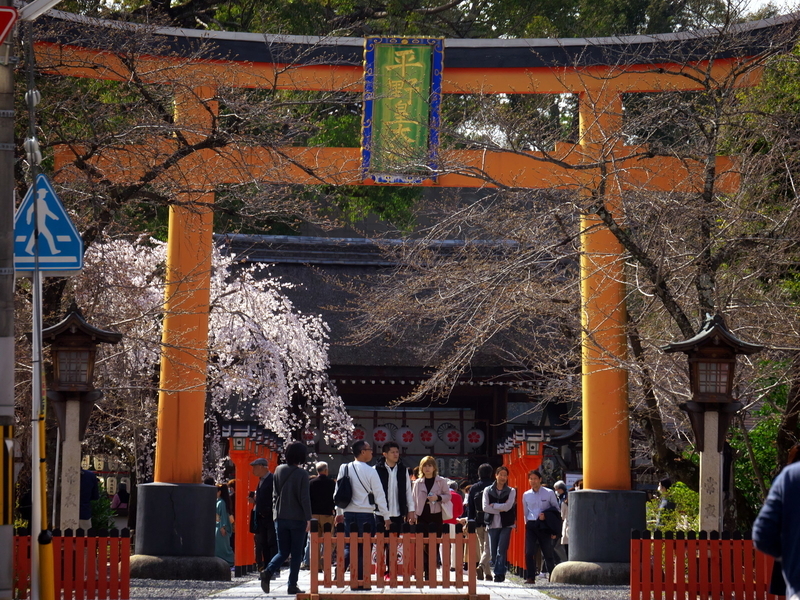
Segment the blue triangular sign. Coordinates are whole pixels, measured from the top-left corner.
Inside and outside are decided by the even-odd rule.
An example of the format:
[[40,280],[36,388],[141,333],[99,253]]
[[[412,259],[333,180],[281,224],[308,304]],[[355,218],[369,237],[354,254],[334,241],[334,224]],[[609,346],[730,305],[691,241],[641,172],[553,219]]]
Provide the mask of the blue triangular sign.
[[[36,247],[34,233],[34,212],[38,222],[38,266],[43,276],[58,277],[70,276],[83,268],[83,242],[47,177],[41,173],[36,179],[35,185],[30,187],[16,213],[14,221],[14,265],[17,276],[32,276],[36,261]],[[34,211],[34,199],[37,205]]]

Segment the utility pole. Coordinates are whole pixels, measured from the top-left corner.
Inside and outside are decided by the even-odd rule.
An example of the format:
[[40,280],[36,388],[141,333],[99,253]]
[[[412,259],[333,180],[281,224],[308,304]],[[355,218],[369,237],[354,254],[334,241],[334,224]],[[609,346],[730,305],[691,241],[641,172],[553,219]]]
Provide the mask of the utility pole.
[[[6,39],[0,39],[0,439],[0,517],[0,584],[0,600],[11,600],[13,591],[13,519],[14,497],[14,434],[15,412],[14,379],[14,293],[15,283],[14,260],[14,231],[15,195],[14,165],[16,152],[14,136],[15,115],[14,110],[14,67],[11,63],[10,36],[6,35]],[[21,20],[33,20],[57,4],[61,0],[35,0],[22,8],[19,15]],[[9,15],[13,0],[0,0],[0,10],[4,17],[0,22],[10,21],[4,31],[7,35],[17,18],[15,10]],[[38,600],[37,586],[33,585],[32,595]],[[32,532],[32,536],[35,540],[39,532]],[[32,385],[41,385],[35,380]]]
[[[14,251],[13,247],[14,199],[14,161],[15,157],[14,134],[14,81],[13,67],[9,62],[10,52],[8,48],[9,41],[0,46],[0,431],[2,435],[2,459],[0,481],[0,545],[4,550],[0,555],[0,600],[12,599],[13,581],[13,519],[14,497],[14,455],[13,448],[15,415],[14,382]],[[11,0],[0,0],[0,6],[7,7],[11,5]]]

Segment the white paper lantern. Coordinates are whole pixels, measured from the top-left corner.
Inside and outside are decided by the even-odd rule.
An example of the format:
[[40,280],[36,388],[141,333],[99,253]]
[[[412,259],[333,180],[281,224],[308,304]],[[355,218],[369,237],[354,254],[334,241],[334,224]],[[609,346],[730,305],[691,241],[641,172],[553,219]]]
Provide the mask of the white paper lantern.
[[407,426],[403,426],[398,429],[396,433],[396,440],[401,447],[406,448],[412,445],[417,436],[411,428]]
[[469,447],[474,449],[482,446],[485,440],[485,433],[481,430],[476,428],[472,428],[466,432],[465,439],[466,443]]
[[387,442],[392,440],[392,434],[391,430],[387,427],[383,426],[378,426],[373,429],[372,435],[374,443],[381,446]]
[[430,448],[434,446],[437,436],[436,432],[432,427],[427,427],[422,429],[419,433],[419,437],[420,441],[425,447]]
[[451,427],[441,432],[440,437],[449,448],[454,448],[460,443],[462,438],[462,434],[460,430],[454,427]]

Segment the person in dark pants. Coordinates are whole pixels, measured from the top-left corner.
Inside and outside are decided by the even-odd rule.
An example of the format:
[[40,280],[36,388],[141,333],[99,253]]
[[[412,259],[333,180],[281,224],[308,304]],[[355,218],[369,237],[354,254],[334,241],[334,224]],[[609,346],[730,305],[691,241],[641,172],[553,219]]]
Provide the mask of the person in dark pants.
[[508,485],[509,471],[507,467],[501,466],[495,470],[495,482],[484,489],[482,502],[485,515],[487,531],[490,543],[490,552],[495,582],[504,582],[507,569],[507,552],[512,531],[516,526],[516,489]]
[[542,474],[537,470],[531,470],[529,474],[530,489],[523,494],[523,511],[525,523],[525,541],[526,579],[525,583],[534,585],[536,570],[535,558],[537,547],[541,549],[546,570],[551,574],[554,567],[553,544],[554,536],[545,522],[545,511],[552,508],[560,514],[560,510],[555,493],[542,485]]
[[275,525],[277,535],[278,551],[261,574],[261,586],[264,593],[269,593],[272,574],[277,572],[286,559],[290,557],[290,567],[287,592],[291,595],[306,593],[298,588],[299,573],[312,514],[309,487],[309,475],[300,465],[306,462],[307,450],[306,444],[299,442],[292,442],[287,447],[285,453],[286,464],[279,466],[276,470],[273,483],[274,488],[273,497],[274,503]]
[[95,473],[91,471],[82,469],[80,477],[79,521],[79,527],[87,531],[92,527],[92,518],[93,514],[92,507],[92,502],[99,499],[99,486],[97,477]]
[[478,556],[477,579],[491,581],[493,577],[490,566],[490,547],[482,505],[484,490],[494,482],[493,468],[489,463],[479,465],[478,472],[479,480],[471,485],[466,502],[466,517],[462,519],[462,524],[467,525],[469,521],[474,522],[478,547]]
[[[386,531],[401,532],[403,523],[416,524],[416,516],[412,491],[412,483],[407,469],[400,459],[400,445],[392,440],[383,445],[382,455],[375,467],[385,493],[390,516],[388,522],[382,522]],[[388,544],[385,549],[385,560],[386,570],[384,577],[389,578],[391,560]],[[384,521],[379,516],[379,522]]]
[[255,519],[255,531],[256,561],[259,571],[265,568],[268,560],[278,552],[276,533],[273,518],[273,475],[269,470],[268,462],[263,458],[256,458],[251,464],[253,474],[259,478],[259,483],[256,490],[255,509],[254,513]]
[[[342,464],[340,468],[337,483],[345,476],[349,477],[352,485],[352,495],[350,503],[344,509],[337,508],[336,523],[344,523],[345,535],[349,535],[354,528],[361,537],[367,528],[374,534],[376,530],[375,511],[385,519],[389,519],[389,514],[384,491],[379,477],[376,471],[368,464],[373,455],[371,446],[364,440],[357,440],[352,447],[352,451],[355,458],[352,462]],[[357,579],[364,579],[364,572],[362,544],[358,544],[357,551]],[[350,565],[350,546],[348,543],[345,547],[345,568]],[[369,586],[362,586],[355,589],[369,590]]]
[[[312,478],[309,483],[311,500],[312,518],[318,520],[319,532],[324,532],[325,525],[334,526],[335,510],[335,504],[333,498],[336,485],[335,481],[329,477],[329,468],[327,462],[321,461],[316,463],[315,467],[317,472],[317,476]],[[304,560],[301,569],[308,569],[310,566],[310,536],[309,537],[305,552]]]

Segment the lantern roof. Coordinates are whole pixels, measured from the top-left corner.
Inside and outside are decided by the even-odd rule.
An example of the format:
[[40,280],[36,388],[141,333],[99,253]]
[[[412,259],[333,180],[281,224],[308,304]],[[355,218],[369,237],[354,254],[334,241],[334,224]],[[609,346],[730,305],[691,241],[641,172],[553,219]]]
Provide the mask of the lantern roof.
[[43,329],[42,334],[43,341],[53,342],[60,336],[64,334],[75,334],[79,332],[89,337],[96,343],[103,343],[116,344],[122,339],[123,334],[116,332],[104,330],[91,325],[86,321],[74,300],[69,308],[65,318],[57,324],[51,327]]
[[756,353],[762,350],[763,346],[747,342],[736,337],[727,327],[722,316],[706,314],[703,325],[698,333],[693,337],[685,341],[673,342],[660,349],[666,353],[679,351],[689,353],[709,344],[718,345],[722,343],[732,348],[736,354],[742,354],[747,355]]

